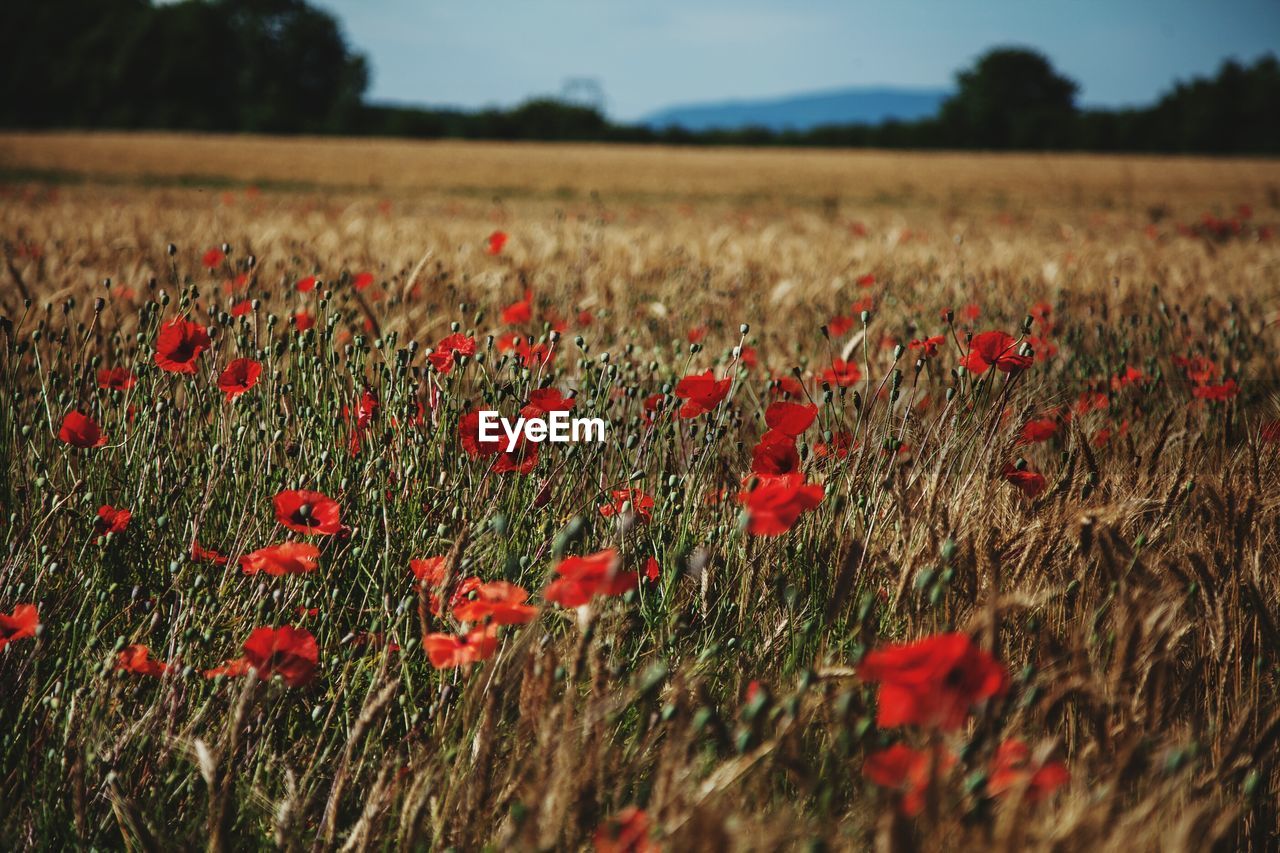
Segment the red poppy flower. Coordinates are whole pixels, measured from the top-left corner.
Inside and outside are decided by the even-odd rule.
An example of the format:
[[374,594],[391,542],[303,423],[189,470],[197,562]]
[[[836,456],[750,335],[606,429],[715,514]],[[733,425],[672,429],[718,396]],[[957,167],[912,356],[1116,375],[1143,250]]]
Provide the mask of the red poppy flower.
[[503,324],[514,325],[520,325],[531,322],[532,316],[532,291],[526,289],[522,300],[509,305],[502,312],[501,317]]
[[100,369],[97,374],[97,381],[101,388],[124,391],[132,388],[136,383],[136,378],[127,368],[116,367]]
[[775,379],[775,391],[793,397],[802,397],[804,394],[804,387],[799,380],[792,376],[782,376]]
[[441,340],[427,357],[428,361],[443,375],[448,375],[453,369],[457,356],[472,357],[476,351],[476,340],[460,333],[454,333]]
[[253,310],[252,300],[243,300],[234,304],[230,310],[230,315],[234,317],[239,317],[247,315]]
[[907,725],[919,725],[953,731],[961,726],[971,708],[983,701],[1003,695],[1008,687],[1009,679],[1004,667],[988,653],[974,645],[970,637],[962,633],[948,633],[926,637],[910,643],[889,645],[868,653],[858,667],[858,676],[865,681],[881,683],[876,725],[885,728]]
[[544,594],[545,599],[567,608],[579,607],[588,603],[595,595],[620,595],[636,587],[638,577],[636,573],[620,571],[620,559],[616,549],[606,549],[589,555],[568,557],[560,562],[555,571],[561,576],[550,584]]
[[752,535],[763,536],[779,535],[790,530],[802,513],[819,505],[824,496],[823,486],[816,484],[806,484],[802,474],[793,473],[777,477],[768,477],[754,489],[739,494],[738,499],[747,509],[749,520],[748,530]]
[[442,555],[420,559],[410,559],[410,565],[411,571],[418,580],[431,585],[437,585],[442,582],[446,558]]
[[0,651],[3,651],[8,644],[17,640],[35,637],[39,624],[37,607],[32,604],[22,604],[15,607],[11,614],[0,613]]
[[841,337],[848,333],[853,327],[854,323],[852,318],[844,315],[838,315],[829,319],[826,325],[829,335],[836,337]]
[[295,289],[299,292],[310,292],[315,289],[317,282],[317,277],[314,275],[310,275],[298,280],[295,285]]
[[1025,495],[1030,498],[1037,498],[1046,488],[1045,478],[1039,473],[1029,470],[1020,470],[1014,464],[1006,463],[1002,471],[1002,475],[1006,480],[1022,490]]
[[84,448],[100,447],[106,444],[108,439],[93,419],[77,411],[72,411],[65,416],[60,428],[59,435],[60,440],[75,447]]
[[822,381],[834,386],[847,387],[856,384],[861,378],[861,372],[857,364],[839,359],[833,359],[830,367],[825,370],[821,376]]
[[859,277],[856,282],[861,287],[868,287],[873,286],[876,282],[876,275],[868,273]]
[[357,415],[356,424],[358,429],[363,430],[368,429],[377,417],[380,410],[380,403],[374,391],[370,388],[366,387],[362,392],[360,401],[357,408]]
[[204,671],[203,675],[207,679],[212,679],[218,676],[235,677],[239,677],[247,674],[250,666],[249,662],[245,657],[228,660],[218,666]]
[[806,431],[813,423],[817,415],[817,406],[810,404],[800,404],[788,401],[778,401],[769,405],[765,413],[766,424],[772,430],[791,437],[797,437]]
[[813,449],[814,455],[823,458],[830,456],[841,458],[847,458],[849,452],[855,445],[852,435],[849,431],[841,431],[833,434],[831,443],[821,442],[814,444]]
[[524,475],[530,474],[536,467],[539,457],[539,444],[528,440],[521,434],[514,449],[508,452],[504,444],[493,464],[491,470],[495,473],[514,473]]
[[115,670],[154,677],[160,677],[169,669],[168,664],[151,658],[150,651],[146,645],[140,644],[134,644],[126,647],[117,654]]
[[208,562],[218,565],[225,565],[228,561],[228,557],[214,549],[203,548],[197,541],[193,541],[191,547],[191,559],[195,562]]
[[752,451],[751,473],[758,475],[771,477],[794,473],[799,470],[801,463],[800,457],[795,445],[795,439],[779,432],[771,431],[766,433]]
[[711,369],[702,374],[686,376],[680,380],[675,389],[675,396],[686,401],[678,411],[681,418],[691,418],[713,411],[727,395],[733,382],[731,378],[716,380]]
[[423,639],[423,645],[431,663],[437,669],[457,668],[488,659],[493,655],[497,648],[497,626],[481,626],[461,635],[435,633],[427,634]]
[[95,538],[100,539],[109,533],[114,534],[123,533],[127,528],[131,519],[131,512],[126,509],[118,509],[109,505],[104,505],[99,508],[94,524],[95,528]]
[[354,275],[352,282],[355,290],[358,292],[365,290],[373,284],[375,280],[375,276],[369,272],[362,272]]
[[296,330],[301,333],[313,328],[316,322],[314,316],[306,312],[296,312],[292,318],[292,322]]
[[645,812],[634,806],[630,806],[604,822],[598,827],[593,837],[594,853],[652,853],[657,849],[649,840],[649,819]]
[[318,648],[315,638],[305,629],[284,625],[278,628],[260,627],[254,630],[244,645],[245,661],[257,671],[259,678],[266,680],[277,674],[291,687],[298,687],[309,683],[314,677],[318,661]]
[[181,318],[176,318],[162,325],[156,341],[155,363],[162,369],[169,372],[192,374],[196,373],[196,361],[202,352],[211,345],[211,341],[206,328]]
[[1235,379],[1228,379],[1225,383],[1210,385],[1201,385],[1193,388],[1193,397],[1219,402],[1224,402],[1238,396],[1239,390]]
[[226,254],[220,249],[215,247],[207,250],[202,257],[202,262],[205,267],[209,269],[214,269],[223,263]]
[[644,575],[649,582],[656,582],[661,575],[661,568],[656,558],[650,556],[645,563]]
[[505,232],[499,231],[494,231],[487,239],[487,246],[486,250],[488,254],[495,256],[501,253],[508,240],[508,236]]
[[1140,384],[1146,380],[1145,374],[1141,371],[1131,366],[1127,366],[1124,370],[1111,377],[1110,383],[1113,391],[1119,391],[1127,387]]
[[522,587],[503,581],[493,581],[479,585],[470,592],[474,597],[454,607],[453,616],[460,622],[481,622],[487,618],[493,625],[505,625],[524,624],[532,620],[537,615],[537,608],[527,604],[528,594]]
[[758,354],[754,347],[744,345],[739,348],[739,362],[748,369],[754,369],[758,364]]
[[276,519],[287,528],[296,532],[307,534],[330,535],[337,533],[341,529],[340,508],[337,502],[322,493],[306,490],[287,490],[279,493],[274,497],[273,502]]
[[262,371],[261,363],[247,358],[238,358],[229,363],[219,377],[217,383],[218,388],[223,392],[227,401],[231,400],[255,386]]
[[964,318],[972,322],[977,320],[981,312],[980,306],[975,303],[971,303],[964,306],[961,313]]
[[497,345],[498,352],[514,352],[519,363],[524,366],[533,367],[544,364],[550,364],[554,357],[554,351],[545,343],[532,343],[528,336],[513,333],[498,340]]
[[559,411],[571,411],[576,401],[572,398],[564,397],[557,388],[541,388],[530,392],[529,401],[521,410],[521,414],[527,418],[540,418],[552,412]]
[[687,334],[687,340],[690,344],[699,343],[705,339],[708,329],[706,325],[701,325],[690,328]]
[[266,547],[242,556],[239,561],[242,571],[250,575],[262,572],[272,576],[308,573],[317,569],[320,550],[311,544],[296,542],[287,542],[276,545]]
[[938,346],[945,344],[945,336],[940,335],[919,339],[913,339],[908,345],[910,349],[921,349],[925,358],[931,358],[936,355]]
[[1002,331],[987,331],[974,336],[970,342],[970,351],[961,359],[960,364],[972,373],[979,374],[983,373],[993,366],[1005,373],[1011,373],[1031,366],[1032,360],[1030,356],[1018,354],[1015,350],[1016,339]]
[[938,746],[932,755],[927,751],[918,751],[904,744],[895,745],[868,756],[864,762],[862,772],[865,777],[877,785],[897,791],[901,794],[899,809],[904,816],[913,817],[922,812],[926,793],[933,780],[946,774],[956,763],[955,757],[944,748]]
[[1056,435],[1058,428],[1057,422],[1051,418],[1029,420],[1024,426],[1019,440],[1019,444],[1032,444],[1049,440]]
[[1030,751],[1024,742],[1014,737],[1004,741],[998,748],[991,765],[987,786],[988,793],[998,797],[1025,787],[1026,797],[1030,802],[1038,802],[1069,781],[1070,773],[1064,763],[1055,761],[1035,764],[1031,761]]
[[602,504],[599,508],[601,516],[606,518],[622,515],[629,502],[631,511],[640,522],[649,522],[652,518],[652,510],[655,505],[654,498],[639,489],[613,490],[611,503]]
[[1219,368],[1214,361],[1203,356],[1194,356],[1190,358],[1186,358],[1179,356],[1175,356],[1171,359],[1175,365],[1183,370],[1188,379],[1194,383],[1200,385],[1209,383],[1218,378]]
[[482,441],[479,432],[479,410],[474,410],[460,417],[458,428],[461,446],[472,457],[487,456],[502,453],[506,446],[506,442],[500,437],[492,440]]

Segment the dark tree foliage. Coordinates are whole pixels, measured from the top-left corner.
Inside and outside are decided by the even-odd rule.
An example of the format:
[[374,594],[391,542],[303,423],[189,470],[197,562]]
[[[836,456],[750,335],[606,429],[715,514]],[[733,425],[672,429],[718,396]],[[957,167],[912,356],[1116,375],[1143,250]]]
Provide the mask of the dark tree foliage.
[[1076,108],[1076,83],[1058,73],[1041,53],[1023,48],[997,47],[957,74],[957,91],[935,119],[874,125],[832,125],[804,131],[775,131],[758,127],[697,132],[613,124],[597,109],[541,97],[509,110],[460,111],[369,104],[362,99],[369,79],[365,59],[348,46],[334,17],[299,0],[188,0],[156,6],[147,0],[5,0],[0,3],[0,127],[166,128],[184,130],[342,134],[508,140],[562,140],[717,145],[1135,151],[1230,154],[1280,154],[1280,62],[1268,55],[1250,65],[1228,60],[1213,78],[1180,82],[1150,108],[1109,111]]
[[359,113],[368,77],[364,58],[350,51],[334,18],[300,0],[197,0],[154,6],[144,0],[45,0],[5,3],[0,14],[0,62],[5,63],[0,120],[6,126],[158,128],[276,132],[339,132],[348,129]]

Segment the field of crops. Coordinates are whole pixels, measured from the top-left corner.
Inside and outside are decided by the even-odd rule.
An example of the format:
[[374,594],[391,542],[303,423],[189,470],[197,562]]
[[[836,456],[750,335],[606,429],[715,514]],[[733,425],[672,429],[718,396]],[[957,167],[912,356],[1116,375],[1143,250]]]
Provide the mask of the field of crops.
[[[1234,161],[487,145],[71,134],[0,136],[0,790],[0,836],[6,848],[607,850],[844,849],[1269,850],[1280,842],[1280,164]],[[481,410],[534,417],[562,411],[608,424],[602,443],[489,442],[477,429]]]

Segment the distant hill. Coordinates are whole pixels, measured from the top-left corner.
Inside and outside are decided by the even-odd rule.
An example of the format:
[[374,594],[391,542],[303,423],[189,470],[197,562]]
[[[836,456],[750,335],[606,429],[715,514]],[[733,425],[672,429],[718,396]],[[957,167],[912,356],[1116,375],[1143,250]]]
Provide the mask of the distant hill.
[[694,132],[718,129],[732,130],[748,127],[764,127],[774,131],[805,130],[824,125],[839,124],[876,124],[891,119],[911,121],[933,116],[951,93],[947,90],[877,87],[873,88],[851,88],[768,99],[739,100],[675,106],[654,113],[641,120],[643,124],[655,128],[679,127]]

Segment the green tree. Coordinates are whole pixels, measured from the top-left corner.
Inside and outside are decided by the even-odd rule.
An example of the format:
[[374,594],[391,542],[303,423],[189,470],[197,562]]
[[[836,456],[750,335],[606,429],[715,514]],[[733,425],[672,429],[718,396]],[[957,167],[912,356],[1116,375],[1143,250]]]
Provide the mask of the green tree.
[[1071,144],[1075,124],[1077,83],[1057,73],[1046,57],[1036,51],[1022,48],[997,48],[987,52],[969,69],[960,71],[956,76],[958,91],[942,105],[941,122],[946,143],[953,146],[998,149],[1039,149],[1063,147]]

